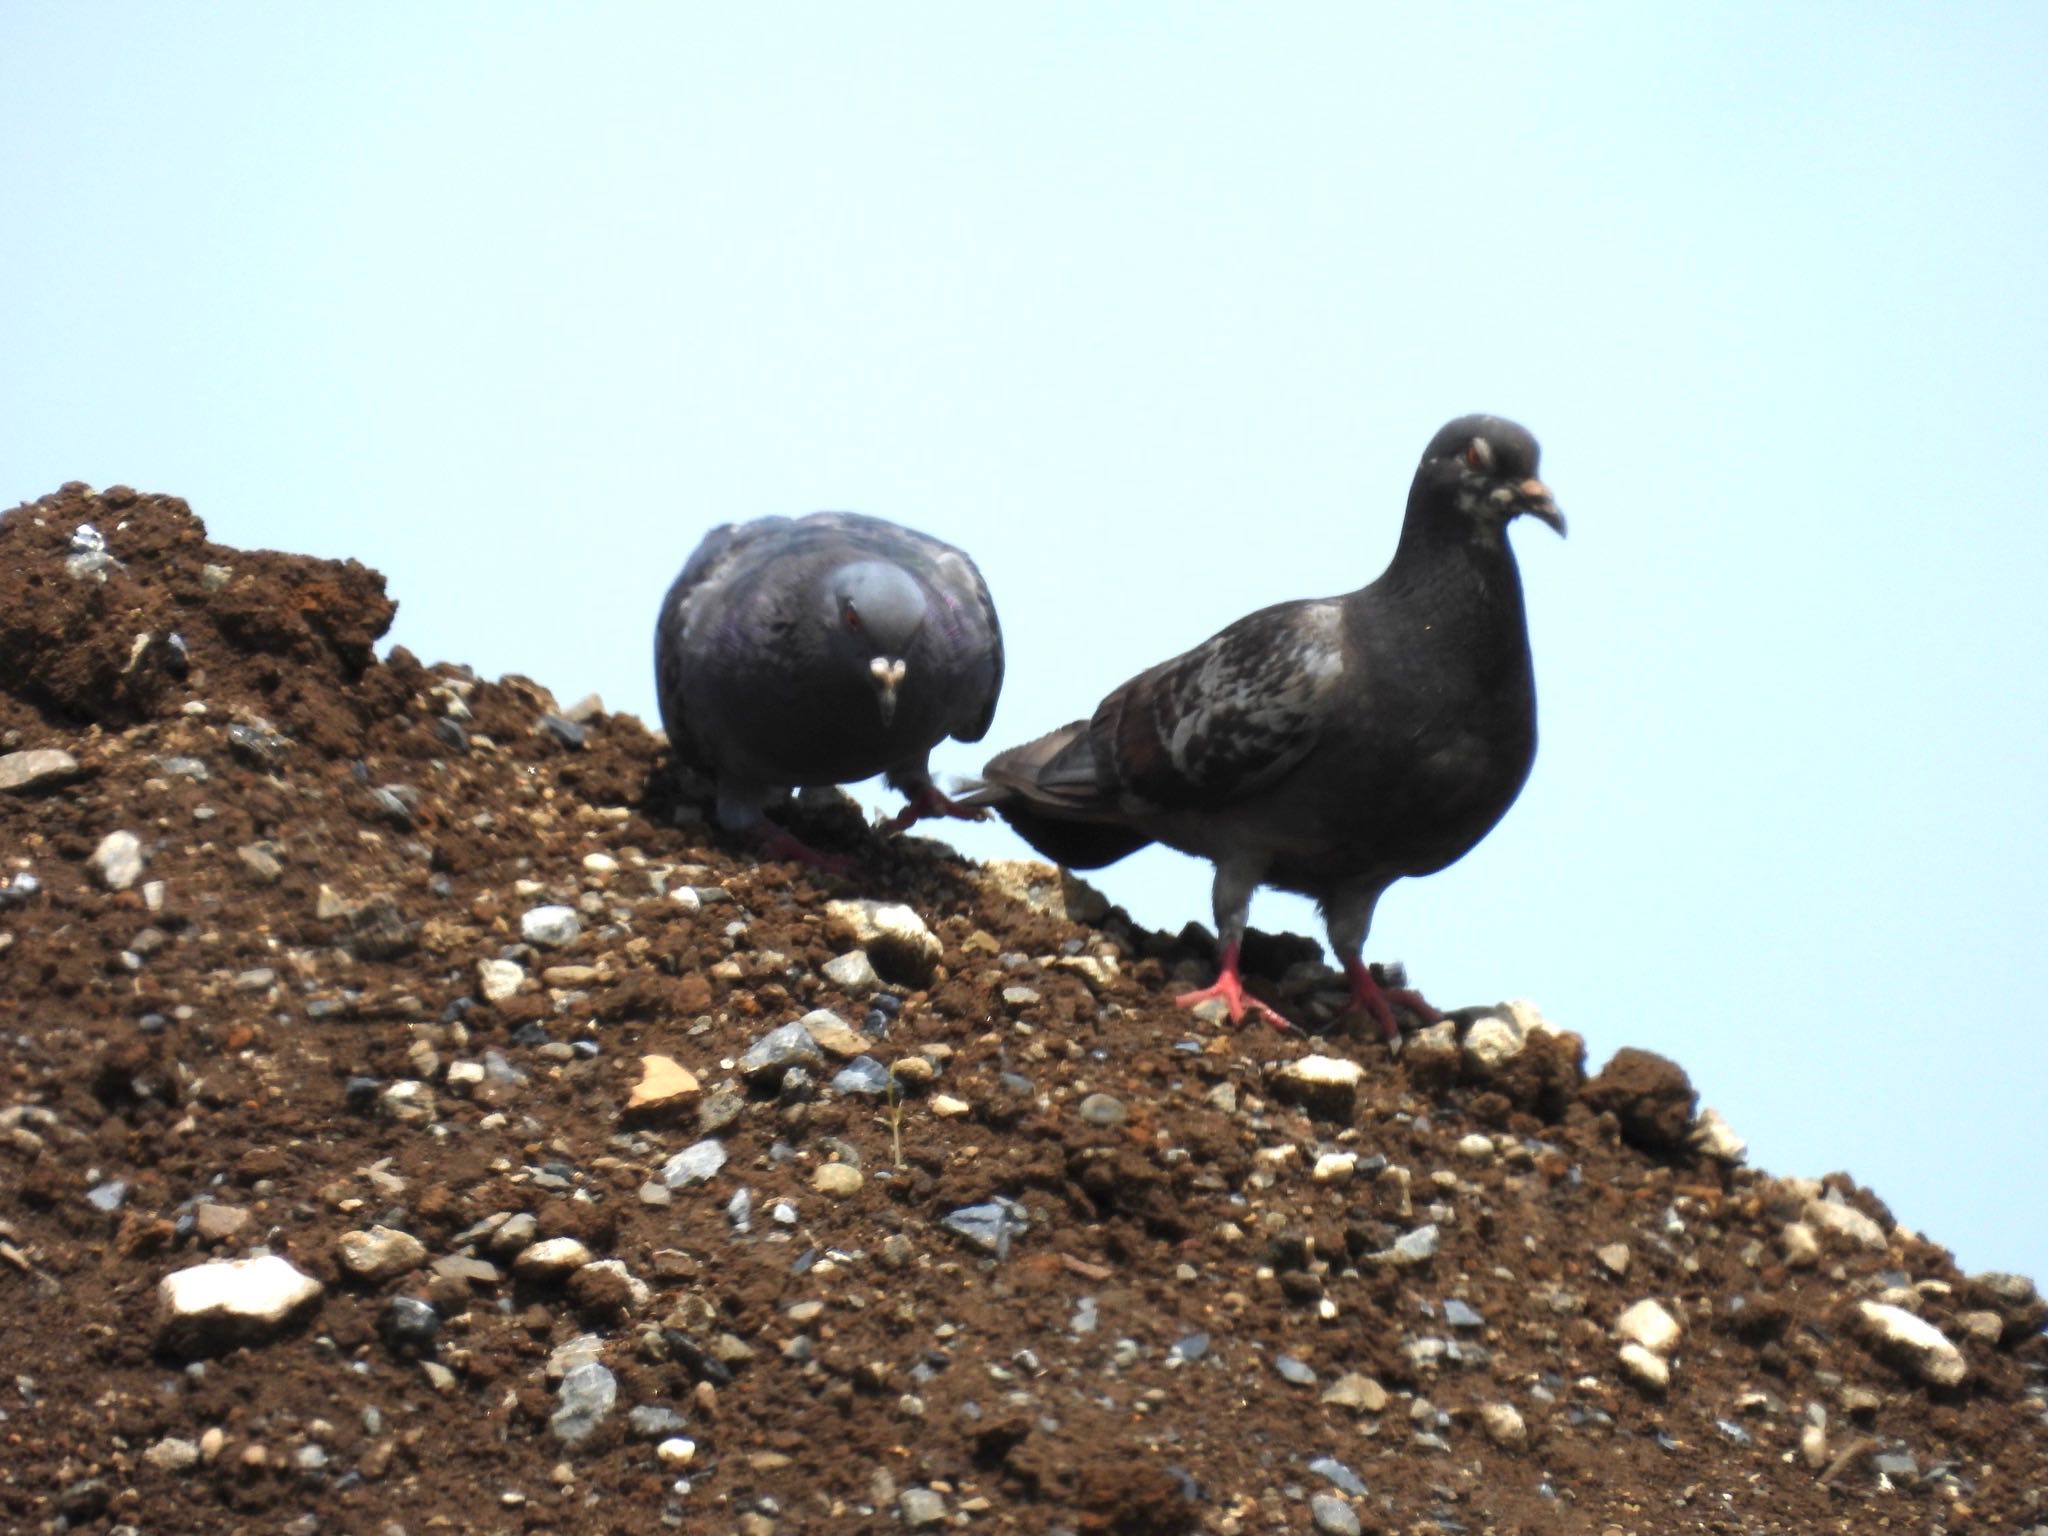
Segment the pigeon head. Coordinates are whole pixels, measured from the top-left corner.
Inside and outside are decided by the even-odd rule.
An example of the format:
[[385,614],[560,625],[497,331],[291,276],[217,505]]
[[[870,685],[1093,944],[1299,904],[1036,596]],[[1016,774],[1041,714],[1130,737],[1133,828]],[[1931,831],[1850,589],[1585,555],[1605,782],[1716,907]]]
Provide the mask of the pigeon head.
[[859,668],[873,688],[884,727],[893,720],[899,690],[906,673],[906,654],[926,618],[927,600],[923,589],[902,568],[886,560],[865,560],[838,566],[825,583],[829,606],[827,618],[834,641],[834,652]]
[[1414,492],[1468,528],[1475,527],[1497,535],[1509,520],[1524,513],[1537,517],[1563,536],[1567,525],[1538,474],[1540,448],[1528,430],[1514,422],[1494,416],[1472,415],[1449,422],[1432,439],[1417,471]]

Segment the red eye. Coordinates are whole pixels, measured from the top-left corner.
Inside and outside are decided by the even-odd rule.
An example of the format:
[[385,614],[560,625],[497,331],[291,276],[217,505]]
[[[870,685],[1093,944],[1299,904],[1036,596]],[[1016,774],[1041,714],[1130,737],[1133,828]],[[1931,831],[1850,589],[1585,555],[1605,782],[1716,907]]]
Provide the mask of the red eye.
[[864,627],[859,613],[849,602],[843,607],[843,617],[846,627],[852,631],[859,632]]
[[1489,444],[1482,438],[1475,438],[1469,444],[1463,455],[1463,459],[1469,468],[1476,470],[1491,469],[1493,457]]

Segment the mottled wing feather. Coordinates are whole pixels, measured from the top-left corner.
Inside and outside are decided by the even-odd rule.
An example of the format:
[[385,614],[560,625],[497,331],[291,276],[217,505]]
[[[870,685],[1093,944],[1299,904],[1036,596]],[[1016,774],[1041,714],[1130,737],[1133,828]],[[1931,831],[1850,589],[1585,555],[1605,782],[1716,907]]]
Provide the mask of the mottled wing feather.
[[959,550],[942,544],[935,566],[934,588],[944,601],[960,610],[973,642],[983,648],[988,674],[974,720],[967,726],[953,732],[954,738],[968,743],[982,740],[991,726],[1004,677],[1005,655],[1000,626],[989,590],[977,567]]
[[1204,644],[1129,681],[1105,699],[1092,720],[1090,734],[1106,754],[1127,811],[1172,811],[1221,807],[1265,790],[1303,760],[1318,742],[1328,694],[1340,679],[1344,663],[1341,610],[1334,600],[1277,605],[1241,619]]
[[788,518],[768,517],[741,524],[719,525],[704,536],[669,589],[660,611],[655,646],[658,702],[673,755],[695,768],[709,768],[709,757],[691,729],[684,706],[681,670],[687,633],[704,620],[706,607],[715,608],[731,573],[744,557],[764,540],[785,533],[792,525]]

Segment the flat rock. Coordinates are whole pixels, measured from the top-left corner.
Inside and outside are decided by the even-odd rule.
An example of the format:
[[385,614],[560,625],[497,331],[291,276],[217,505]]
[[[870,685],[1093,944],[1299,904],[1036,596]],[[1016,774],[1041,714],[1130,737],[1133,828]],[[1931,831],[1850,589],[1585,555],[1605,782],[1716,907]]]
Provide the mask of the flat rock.
[[525,942],[541,948],[559,948],[574,943],[582,931],[582,920],[573,908],[560,905],[544,905],[526,911],[521,918],[521,935]]
[[158,1289],[161,1334],[167,1344],[179,1349],[253,1341],[272,1334],[321,1297],[324,1286],[280,1256],[266,1255],[255,1258],[217,1261],[186,1268],[163,1277]]
[[699,1081],[693,1074],[669,1057],[662,1055],[646,1055],[641,1058],[642,1076],[630,1093],[625,1107],[629,1113],[648,1112],[673,1106],[684,1098],[699,1091]]
[[339,1261],[354,1277],[366,1280],[385,1280],[410,1272],[426,1261],[427,1249],[418,1239],[403,1231],[378,1225],[367,1230],[345,1233],[336,1241]]
[[1298,1105],[1321,1118],[1349,1121],[1354,1109],[1358,1088],[1364,1077],[1364,1066],[1350,1059],[1314,1054],[1279,1064],[1268,1071],[1268,1084],[1275,1096]]
[[1902,1308],[1885,1303],[1862,1301],[1856,1307],[1858,1322],[1873,1350],[1924,1383],[1945,1387],[1957,1387],[1968,1377],[1968,1364],[1958,1348],[1936,1326]]
[[855,949],[826,962],[820,969],[824,976],[849,995],[862,997],[881,986],[881,979],[865,950]]
[[523,1277],[534,1279],[554,1279],[563,1277],[590,1262],[592,1255],[587,1246],[574,1237],[556,1237],[535,1242],[520,1251],[513,1261],[513,1272]]
[[1875,1220],[1857,1208],[1846,1203],[1822,1197],[1808,1201],[1802,1217],[1810,1227],[1840,1236],[1861,1247],[1874,1252],[1884,1252],[1889,1246],[1888,1237],[1883,1227]]
[[33,749],[0,755],[0,792],[31,790],[54,787],[76,777],[80,765],[70,753],[57,749]]

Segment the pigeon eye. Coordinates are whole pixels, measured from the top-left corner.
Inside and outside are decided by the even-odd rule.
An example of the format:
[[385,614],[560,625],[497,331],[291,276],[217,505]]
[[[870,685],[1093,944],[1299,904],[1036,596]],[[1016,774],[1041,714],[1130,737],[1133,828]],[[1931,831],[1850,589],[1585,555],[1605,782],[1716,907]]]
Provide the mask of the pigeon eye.
[[857,632],[863,630],[863,622],[856,608],[849,602],[843,605],[842,615],[845,625],[850,631]]
[[1488,470],[1492,468],[1494,459],[1490,444],[1483,438],[1473,438],[1462,456],[1467,467],[1476,470]]

